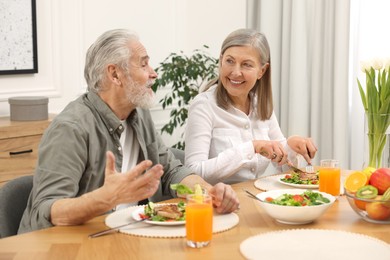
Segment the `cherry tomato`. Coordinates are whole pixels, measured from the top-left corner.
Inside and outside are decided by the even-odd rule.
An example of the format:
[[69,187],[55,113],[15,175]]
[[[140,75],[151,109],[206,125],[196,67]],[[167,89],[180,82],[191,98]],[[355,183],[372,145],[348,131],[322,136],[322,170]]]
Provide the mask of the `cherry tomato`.
[[144,214],[140,213],[139,212],[139,216],[141,219],[145,219],[149,217],[148,216]]
[[293,200],[294,200],[301,203],[305,200],[304,199],[301,195],[293,195]]
[[273,200],[273,198],[271,197],[267,197],[265,200],[268,202],[272,202]]

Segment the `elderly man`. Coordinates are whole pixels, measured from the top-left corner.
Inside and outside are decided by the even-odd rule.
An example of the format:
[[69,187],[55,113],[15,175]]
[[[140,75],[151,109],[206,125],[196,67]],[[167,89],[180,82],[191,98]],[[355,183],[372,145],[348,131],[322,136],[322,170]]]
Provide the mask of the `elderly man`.
[[220,183],[212,186],[183,166],[166,147],[157,133],[148,110],[154,103],[154,94],[151,87],[158,74],[149,66],[149,57],[145,48],[134,33],[124,30],[111,30],[100,36],[87,52],[84,74],[88,85],[88,92],[69,104],[53,121],[43,136],[39,149],[39,154],[33,188],[19,228],[19,233],[31,231],[56,225],[74,225],[81,224],[97,216],[123,205],[137,204],[141,200],[159,201],[177,196],[170,188],[171,183],[181,183],[191,187],[198,183],[213,196],[213,203],[217,211],[221,213],[232,212],[238,208],[239,202],[235,193],[230,186]]

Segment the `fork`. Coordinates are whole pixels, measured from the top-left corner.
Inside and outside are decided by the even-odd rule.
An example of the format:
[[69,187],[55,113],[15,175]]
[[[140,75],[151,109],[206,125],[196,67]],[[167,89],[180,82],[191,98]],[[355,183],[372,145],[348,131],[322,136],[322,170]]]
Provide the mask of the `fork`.
[[120,228],[128,226],[134,224],[142,222],[146,220],[148,220],[151,218],[144,218],[142,219],[128,223],[114,227],[106,229],[102,231],[95,233],[89,235],[89,238],[93,238],[97,237],[110,233],[117,232]]
[[248,197],[249,197],[256,200],[263,202],[262,200],[258,198],[255,194],[252,193],[247,190],[243,189],[243,191],[245,191],[247,193]]
[[314,167],[310,164],[308,164],[305,168],[306,172],[309,173],[314,173],[315,171],[314,172]]

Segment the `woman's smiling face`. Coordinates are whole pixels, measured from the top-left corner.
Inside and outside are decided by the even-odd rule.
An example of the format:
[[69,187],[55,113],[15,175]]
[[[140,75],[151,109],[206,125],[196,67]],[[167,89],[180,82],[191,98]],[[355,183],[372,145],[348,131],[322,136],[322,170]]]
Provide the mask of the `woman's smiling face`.
[[227,49],[221,57],[220,70],[220,79],[230,98],[234,99],[238,98],[240,99],[247,98],[250,91],[254,86],[257,80],[263,75],[267,68],[267,66],[261,66],[260,55],[256,49],[251,46],[234,46]]

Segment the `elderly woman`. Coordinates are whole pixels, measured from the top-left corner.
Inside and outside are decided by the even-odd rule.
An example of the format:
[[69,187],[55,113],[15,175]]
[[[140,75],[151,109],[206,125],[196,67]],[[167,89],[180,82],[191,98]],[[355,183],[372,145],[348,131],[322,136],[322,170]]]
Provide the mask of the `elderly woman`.
[[298,155],[302,155],[309,164],[316,153],[317,149],[311,138],[292,136],[286,139],[281,131],[273,109],[271,78],[271,70],[270,49],[266,38],[262,33],[249,29],[240,29],[229,34],[222,45],[219,64],[219,77],[209,83],[193,101],[189,110],[189,115],[185,135],[185,165],[211,183],[234,183],[257,178],[264,173],[270,162],[279,167],[294,160]]

